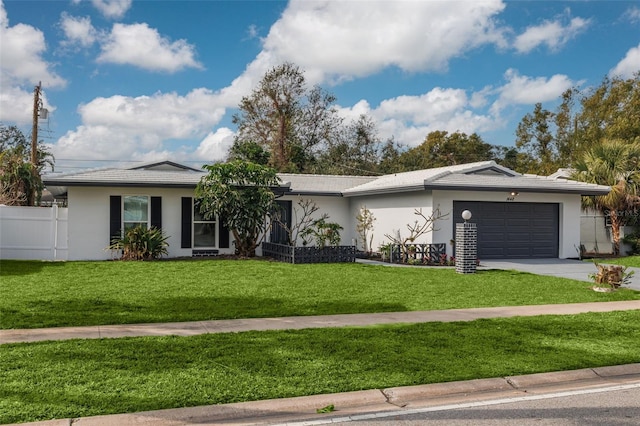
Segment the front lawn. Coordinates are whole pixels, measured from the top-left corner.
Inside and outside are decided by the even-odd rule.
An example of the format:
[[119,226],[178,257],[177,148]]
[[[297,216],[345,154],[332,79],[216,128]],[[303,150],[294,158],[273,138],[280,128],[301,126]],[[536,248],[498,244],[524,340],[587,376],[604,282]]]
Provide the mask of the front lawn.
[[615,258],[605,259],[598,259],[597,262],[604,264],[614,264],[640,268],[640,254],[635,256],[631,256]]
[[150,410],[328,393],[575,369],[640,362],[640,311],[477,320],[473,322],[408,324],[358,328],[318,329],[217,334],[188,337],[156,337],[66,341],[1,345],[0,357],[0,423],[32,421]]
[[405,268],[351,264],[294,265],[260,260],[178,260],[151,262],[46,262],[1,260],[0,268],[0,329],[33,328],[61,326],[192,321],[200,320],[404,311],[585,302],[640,299],[640,292],[624,289],[614,293],[597,293],[589,290],[590,283],[552,277],[546,277],[512,271],[482,271],[468,275],[457,274],[452,268]]

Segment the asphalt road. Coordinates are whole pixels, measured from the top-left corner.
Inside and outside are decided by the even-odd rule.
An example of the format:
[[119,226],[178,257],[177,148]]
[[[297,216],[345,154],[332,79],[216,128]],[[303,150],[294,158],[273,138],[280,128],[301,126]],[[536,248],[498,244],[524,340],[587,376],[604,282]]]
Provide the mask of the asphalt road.
[[464,402],[447,406],[425,408],[423,412],[411,414],[400,414],[384,413],[384,416],[373,419],[332,422],[333,425],[380,426],[384,425],[405,426],[431,425],[436,426],[482,426],[487,425],[548,426],[605,426],[640,425],[640,382],[622,386],[563,392],[545,395],[532,395],[507,402],[503,399],[478,402],[474,401]]

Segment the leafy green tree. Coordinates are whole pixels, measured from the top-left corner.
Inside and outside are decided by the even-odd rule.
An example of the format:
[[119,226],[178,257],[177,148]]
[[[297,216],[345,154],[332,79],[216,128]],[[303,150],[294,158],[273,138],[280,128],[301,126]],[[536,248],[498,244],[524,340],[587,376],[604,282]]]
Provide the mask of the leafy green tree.
[[222,222],[232,233],[234,237],[236,254],[243,257],[254,257],[256,249],[266,234],[267,228],[267,220],[276,209],[275,196],[273,189],[280,184],[275,169],[266,166],[244,161],[234,161],[232,162],[203,166],[209,173],[202,177],[196,188],[195,194],[200,204],[200,211],[206,219],[211,219],[217,215]]
[[380,159],[380,153],[382,143],[378,137],[376,125],[371,118],[365,115],[361,115],[356,119],[343,128],[334,141],[329,141],[326,149],[319,155],[315,169],[318,173],[331,174],[345,174],[368,175],[376,172]]
[[527,172],[543,175],[549,175],[558,169],[558,154],[555,142],[556,142],[550,127],[555,113],[542,108],[542,103],[537,103],[534,108],[534,111],[525,115],[516,130],[516,147],[524,151],[537,160]]
[[533,111],[525,115],[519,124],[516,133],[516,145],[520,153],[527,154],[532,161],[523,162],[524,171],[540,174],[550,174],[560,167],[570,167],[582,157],[585,152],[605,139],[619,139],[629,143],[640,140],[640,71],[628,79],[605,77],[599,86],[583,91],[573,88],[566,91],[562,94],[559,105],[555,112],[542,108],[542,104],[536,104]]
[[523,173],[534,168],[535,159],[530,154],[518,151],[517,147],[510,147],[498,145],[493,145],[492,150],[493,154],[492,155],[493,159],[499,164],[515,171]]
[[54,157],[41,142],[37,148],[37,162],[35,169],[31,161],[31,151],[30,144],[22,132],[15,126],[7,126],[1,125],[0,130],[0,199],[4,204],[13,205],[33,205],[40,197],[44,187],[40,176],[46,166],[54,167]]
[[610,218],[612,233],[614,254],[620,254],[620,227],[624,224],[625,214],[630,210],[640,206],[640,142],[631,143],[618,139],[604,141],[594,146],[586,152],[582,158],[576,162],[572,178],[580,181],[610,186],[611,190],[607,195],[599,196],[583,197],[583,207],[595,209],[602,212]]
[[239,105],[239,113],[233,116],[233,122],[239,127],[234,145],[238,145],[251,141],[257,144],[265,151],[269,153],[269,165],[280,171],[303,171],[314,156],[316,149],[334,138],[336,130],[340,127],[341,121],[333,105],[335,97],[317,86],[308,91],[303,72],[299,67],[290,63],[284,63],[268,71],[250,95],[243,97]]
[[399,157],[399,162],[404,170],[415,170],[481,161],[489,160],[493,159],[493,146],[484,142],[480,136],[474,133],[470,135],[460,132],[455,132],[450,134],[446,131],[435,131],[428,134],[422,144],[403,153]]
[[382,174],[388,174],[402,172],[401,165],[399,160],[402,152],[402,146],[396,143],[394,139],[390,137],[383,145],[380,152],[380,158],[378,164],[378,172]]
[[255,142],[251,141],[244,141],[236,140],[230,149],[228,157],[229,161],[239,160],[251,162],[258,164],[265,165],[269,163],[270,154],[262,148],[262,146]]
[[611,78],[605,77],[598,87],[586,93],[581,100],[581,110],[576,118],[576,128],[577,138],[582,141],[583,147],[590,147],[604,139],[620,139],[629,143],[640,140],[640,70],[631,79]]

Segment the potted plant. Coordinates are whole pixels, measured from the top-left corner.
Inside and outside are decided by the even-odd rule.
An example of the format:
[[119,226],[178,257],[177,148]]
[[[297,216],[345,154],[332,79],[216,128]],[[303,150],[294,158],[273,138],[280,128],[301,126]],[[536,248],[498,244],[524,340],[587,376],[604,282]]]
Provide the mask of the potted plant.
[[594,291],[605,292],[610,292],[614,291],[624,284],[628,283],[634,271],[627,272],[627,267],[620,265],[604,265],[594,262],[597,269],[597,273],[590,274],[590,278],[594,280],[595,284],[592,288]]

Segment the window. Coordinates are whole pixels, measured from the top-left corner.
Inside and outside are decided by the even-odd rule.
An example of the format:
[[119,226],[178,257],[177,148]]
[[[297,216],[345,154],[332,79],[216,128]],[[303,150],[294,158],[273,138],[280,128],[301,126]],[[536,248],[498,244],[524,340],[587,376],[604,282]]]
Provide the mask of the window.
[[200,203],[195,199],[193,207],[193,248],[212,247],[217,247],[216,240],[216,232],[217,222],[215,216],[210,219],[206,219],[200,212]]
[[149,196],[123,196],[123,229],[125,233],[131,229],[140,226],[147,228],[149,227]]
[[[137,226],[144,226],[145,228],[154,227],[158,229],[162,229],[162,198],[158,196],[131,196],[109,195],[109,243],[115,239],[122,238],[124,232]],[[191,217],[190,211],[188,216]]]

